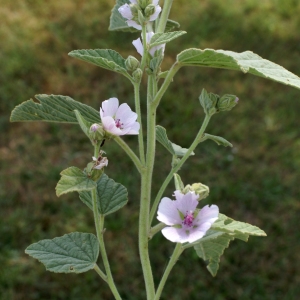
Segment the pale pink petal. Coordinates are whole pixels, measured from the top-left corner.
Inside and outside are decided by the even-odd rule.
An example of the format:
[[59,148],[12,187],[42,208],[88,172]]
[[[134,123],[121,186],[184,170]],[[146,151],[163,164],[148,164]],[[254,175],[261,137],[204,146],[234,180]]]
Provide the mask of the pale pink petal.
[[166,197],[164,197],[161,201],[158,208],[157,217],[158,220],[166,224],[166,225],[170,225],[181,224],[181,219],[178,211],[174,201]]
[[125,5],[120,6],[118,10],[120,14],[121,14],[123,18],[125,18],[129,20],[131,20],[133,17],[130,7],[128,4],[123,4]]
[[108,159],[105,157],[104,156],[98,165],[93,168],[96,169],[102,169],[104,167],[108,165]]
[[190,231],[188,238],[188,242],[191,243],[192,243],[202,238],[206,233],[206,231],[210,228],[210,224],[209,227],[205,230],[201,231],[203,230],[194,230],[194,229]]
[[[159,1],[160,0],[152,0],[152,4],[155,5],[157,5]],[[136,1],[137,0],[135,0],[135,1]]]
[[139,133],[140,125],[138,122],[135,122],[130,128],[130,132],[129,130],[127,134],[129,134],[134,135]]
[[181,191],[177,190],[176,190],[173,195],[175,196],[176,200],[181,201],[181,200],[184,195]]
[[128,26],[131,27],[133,27],[137,29],[138,30],[142,30],[142,26],[137,23],[137,22],[133,20],[130,20],[126,21]]
[[214,205],[208,206],[210,205],[205,205],[200,211],[197,217],[196,218],[195,222],[200,226],[203,224],[209,222],[207,223],[213,224],[218,218],[219,210],[218,206]]
[[112,117],[108,116],[104,117],[102,117],[102,122],[104,129],[108,132],[112,133],[114,135],[123,135],[124,133],[120,129],[116,127],[115,121]]
[[132,43],[136,49],[138,53],[142,56],[143,56],[143,52],[144,50],[143,45],[140,38],[139,38],[135,40],[134,39]]
[[162,52],[164,53],[165,48],[165,44],[160,44],[162,45],[158,45],[153,47],[149,50],[149,52],[151,55],[153,57],[156,51],[162,49],[164,50]]
[[180,201],[177,200],[176,202],[176,206],[178,210],[184,214],[187,212],[194,211],[199,203],[197,200],[198,199],[198,195],[197,195],[193,192],[188,192],[187,194],[183,195]]
[[157,5],[155,8],[155,12],[150,16],[149,20],[152,21],[156,20],[158,16],[161,11],[161,7]]
[[146,43],[149,44],[150,44],[151,38],[153,37],[154,33],[155,32],[149,32],[147,33],[146,34]]
[[137,117],[137,114],[133,112],[132,111],[128,105],[129,104],[124,103],[122,104],[121,104],[117,110],[116,115],[115,115],[117,120],[118,119],[122,120],[122,123],[124,123],[128,120],[133,120],[130,122],[132,122],[136,121]]
[[100,108],[100,116],[102,120],[102,117],[110,116],[112,117],[116,114],[119,104],[119,102],[117,98],[111,98],[102,102],[102,108]]
[[168,227],[164,227],[166,228],[162,229],[162,233],[165,237],[166,238],[171,241],[174,242],[180,243],[184,243],[188,241],[188,237],[185,231],[184,231],[180,228]]

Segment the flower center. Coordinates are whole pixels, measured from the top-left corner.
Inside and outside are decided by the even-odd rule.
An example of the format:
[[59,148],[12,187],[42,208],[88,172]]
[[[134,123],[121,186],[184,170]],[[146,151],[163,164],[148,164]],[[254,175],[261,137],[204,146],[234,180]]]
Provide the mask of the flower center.
[[187,211],[185,216],[182,222],[182,224],[188,226],[188,227],[192,227],[193,225],[194,217],[193,212],[190,211],[190,212]]
[[116,127],[122,129],[123,122],[122,124],[120,120],[121,119],[116,119],[115,121]]

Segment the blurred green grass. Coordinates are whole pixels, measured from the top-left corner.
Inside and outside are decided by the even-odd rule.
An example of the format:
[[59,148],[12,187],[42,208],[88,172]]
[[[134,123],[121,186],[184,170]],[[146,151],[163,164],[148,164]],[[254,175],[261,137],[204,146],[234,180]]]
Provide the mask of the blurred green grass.
[[[39,299],[111,299],[111,292],[93,271],[78,275],[57,274],[46,272],[44,266],[25,255],[24,250],[29,244],[45,238],[50,238],[74,231],[94,232],[92,214],[80,201],[75,193],[57,198],[54,190],[60,171],[71,165],[83,168],[93,154],[88,141],[77,126],[41,123],[9,123],[10,110],[15,106],[39,93],[68,95],[98,109],[102,101],[114,96],[133,106],[133,93],[127,80],[118,75],[68,57],[67,53],[73,49],[96,48],[110,48],[119,51],[123,56],[136,55],[131,42],[139,34],[108,32],[109,14],[114,4],[113,0],[100,1],[66,0],[62,1],[20,0],[0,0],[0,100],[0,156],[1,164],[0,197],[0,300]],[[232,112],[215,115],[209,126],[207,133],[223,136],[235,145],[233,149],[222,148],[209,141],[201,145],[180,172],[185,183],[202,182],[210,186],[212,195],[205,202],[218,204],[221,211],[235,219],[255,224],[267,232],[267,238],[251,238],[248,243],[233,242],[222,258],[217,278],[211,278],[202,261],[191,250],[184,253],[170,277],[162,299],[243,299],[298,299],[300,292],[299,174],[300,160],[300,91],[250,75],[222,70],[191,68],[184,68],[177,74],[158,111],[158,124],[167,128],[170,140],[186,147],[190,144],[204,116],[199,105],[198,96],[203,87],[215,93],[233,93],[239,95],[240,103]],[[224,0],[183,1],[177,0],[172,10],[171,18],[180,22],[182,29],[189,33],[168,45],[163,69],[167,69],[172,63],[177,53],[189,47],[223,49],[237,51],[250,50],[285,67],[300,76],[299,12],[300,2],[295,0]],[[143,281],[138,260],[138,250],[136,242],[138,211],[138,175],[130,161],[111,141],[105,145],[110,161],[107,174],[128,187],[130,202],[125,208],[107,218],[106,240],[115,280],[124,299],[144,299]],[[156,283],[158,282],[174,246],[158,234],[150,243]],[[170,157],[158,144],[154,183],[154,195],[170,168]],[[126,141],[136,149],[136,137],[126,137]],[[171,184],[165,194],[170,196],[174,188]]]

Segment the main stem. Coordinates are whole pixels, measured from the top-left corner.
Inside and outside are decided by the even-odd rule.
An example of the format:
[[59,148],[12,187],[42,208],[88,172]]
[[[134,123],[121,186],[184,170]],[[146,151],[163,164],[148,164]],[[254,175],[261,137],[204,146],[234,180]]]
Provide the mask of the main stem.
[[139,248],[140,256],[145,283],[146,287],[147,299],[149,300],[153,300],[155,295],[155,290],[149,255],[148,247],[149,221],[149,217],[151,197],[151,188],[153,168],[154,164],[155,146],[155,135],[156,113],[156,108],[152,105],[151,101],[153,96],[151,91],[155,90],[154,85],[156,83],[153,76],[149,76],[148,81],[147,110],[147,144],[146,167],[142,168],[141,177],[141,200],[140,207],[139,230]]
[[174,168],[172,168],[170,172],[161,187],[156,197],[151,210],[150,215],[150,221],[149,226],[151,226],[152,221],[156,212],[159,202],[161,199],[162,195],[166,188],[169,183],[173,177],[174,173],[176,173],[181,167],[196,147],[200,141],[208,124],[211,117],[207,115],[206,115],[201,127],[197,135],[192,144],[186,153]]
[[166,25],[171,8],[173,1],[174,0],[165,0],[164,3],[163,8],[159,22],[156,33],[163,33],[165,30]]

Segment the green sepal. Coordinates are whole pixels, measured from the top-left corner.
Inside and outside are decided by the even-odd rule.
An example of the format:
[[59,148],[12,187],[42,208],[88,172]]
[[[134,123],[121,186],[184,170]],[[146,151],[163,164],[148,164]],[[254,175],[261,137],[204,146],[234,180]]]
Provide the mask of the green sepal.
[[202,89],[202,91],[199,97],[199,100],[202,107],[206,115],[211,116],[216,113],[218,112],[216,107],[219,97],[218,95],[212,93],[208,93],[205,89]]
[[75,124],[78,123],[77,119],[75,115],[74,110],[78,110],[87,122],[95,123],[99,123],[100,119],[99,112],[93,108],[87,105],[81,103],[72,99],[71,97],[58,95],[51,95],[39,94],[34,97],[41,102],[36,104],[32,99],[24,102],[14,108],[11,114],[10,121],[13,122],[41,121],[50,122],[67,123],[71,123]]
[[[97,198],[97,204],[99,213],[103,215],[107,215],[112,213],[118,210],[124,206],[128,201],[128,194],[127,190],[124,186],[119,183],[117,183],[112,179],[110,179],[107,175],[103,173],[101,177],[97,180],[96,184],[97,186],[96,190]],[[93,206],[92,201],[91,192],[87,191],[83,191],[79,193],[81,201],[87,205],[93,211]]]
[[183,51],[177,55],[177,62],[182,66],[189,66],[210,67],[241,71],[244,73],[250,73],[254,75],[292,86],[296,88],[300,89],[300,78],[287,70],[281,66],[263,58],[256,54],[250,51],[246,51],[241,53],[230,51],[207,49],[204,50],[192,48]]
[[61,178],[57,184],[55,190],[56,188],[56,194],[58,197],[62,195],[70,192],[79,191],[85,191],[94,189],[97,185],[96,184],[92,179],[88,177],[86,173],[76,167],[70,167],[60,172]]
[[224,147],[230,146],[228,147],[233,147],[233,145],[228,141],[222,137],[218,136],[216,136],[205,133],[202,137],[200,141],[201,142],[205,141],[205,140],[209,139],[213,141],[219,145],[226,146]]
[[181,191],[184,189],[184,185],[179,174],[175,173],[174,172],[174,177],[175,189]]
[[57,237],[53,239],[46,239],[30,245],[26,248],[25,253],[38,260],[46,266],[46,270],[58,273],[82,273],[94,268],[99,254],[99,245],[96,235],[88,233],[73,232],[75,233],[66,234],[61,237]]

